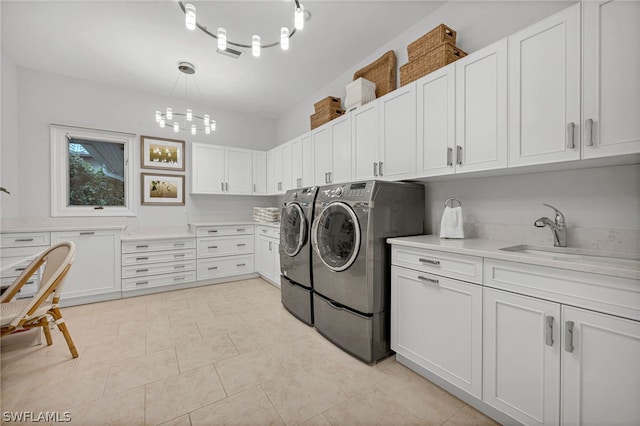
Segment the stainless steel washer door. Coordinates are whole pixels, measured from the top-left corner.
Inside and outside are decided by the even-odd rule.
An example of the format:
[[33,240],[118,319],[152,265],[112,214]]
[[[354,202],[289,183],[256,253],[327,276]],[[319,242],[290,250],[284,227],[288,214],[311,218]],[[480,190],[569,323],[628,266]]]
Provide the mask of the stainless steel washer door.
[[307,222],[303,211],[299,204],[291,202],[287,204],[283,212],[283,216],[281,219],[281,227],[283,250],[288,256],[292,257],[297,255],[301,251],[305,244],[307,239]]
[[325,207],[314,221],[312,231],[312,242],[314,250],[325,265],[332,270],[338,272],[348,269],[355,261],[359,252],[361,239],[359,222],[355,213],[348,205],[342,202],[333,202]]

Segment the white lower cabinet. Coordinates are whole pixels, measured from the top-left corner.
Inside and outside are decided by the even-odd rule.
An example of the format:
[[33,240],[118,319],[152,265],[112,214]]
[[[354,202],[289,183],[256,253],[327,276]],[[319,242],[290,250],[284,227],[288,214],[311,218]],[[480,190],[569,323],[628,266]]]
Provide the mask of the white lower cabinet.
[[276,286],[280,287],[280,268],[279,245],[279,228],[256,225],[255,244],[255,269],[261,276]]
[[76,253],[75,260],[66,278],[60,303],[66,305],[121,298],[121,253],[120,230],[87,230],[85,231],[69,231],[51,232],[51,245],[66,241],[73,241],[76,246]]
[[202,280],[254,273],[254,225],[222,225],[220,226],[195,226],[197,253],[197,280]]
[[[32,232],[30,233],[10,233],[2,234],[0,245],[0,285],[4,288],[10,286],[15,280],[40,253],[49,248],[50,244],[50,232]],[[31,297],[38,291],[40,276],[40,271],[37,271],[30,280],[25,283],[19,292],[15,297],[17,299]]]
[[559,395],[560,361],[560,304],[488,288],[484,288],[484,354],[484,401],[522,423],[529,425],[558,424],[560,401]]

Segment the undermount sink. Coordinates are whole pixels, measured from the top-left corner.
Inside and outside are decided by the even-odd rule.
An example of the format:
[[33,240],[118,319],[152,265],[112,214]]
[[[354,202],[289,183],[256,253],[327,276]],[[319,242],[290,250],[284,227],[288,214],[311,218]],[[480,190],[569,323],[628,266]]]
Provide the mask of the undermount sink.
[[631,253],[611,252],[572,248],[560,247],[544,247],[520,244],[522,245],[518,245],[500,248],[499,250],[517,253],[544,257],[555,260],[579,262],[584,263],[584,262],[606,266],[619,267],[630,267],[636,269],[640,269],[640,257]]

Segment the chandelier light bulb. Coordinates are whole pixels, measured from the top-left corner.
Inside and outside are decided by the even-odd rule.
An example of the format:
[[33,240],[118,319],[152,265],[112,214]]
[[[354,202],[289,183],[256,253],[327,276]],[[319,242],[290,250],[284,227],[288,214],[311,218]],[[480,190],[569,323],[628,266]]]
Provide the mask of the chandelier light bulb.
[[172,112],[172,108],[168,107],[166,109],[166,120],[172,120],[173,116]]
[[211,120],[211,130],[214,131],[216,130],[216,120]]
[[155,113],[155,119],[157,123],[159,123],[161,118],[161,113],[158,109]]
[[196,134],[196,125],[192,125],[191,128],[191,134],[194,135]]
[[298,30],[302,30],[304,27],[304,7],[301,3],[300,6],[295,9],[294,20],[294,25],[297,31]]
[[186,4],[185,9],[185,24],[187,29],[190,30],[195,30],[196,26],[196,9],[194,5],[190,4]]
[[260,48],[261,50],[260,42],[260,36],[256,35],[252,35],[252,54],[255,58],[260,56]]
[[208,126],[205,126],[205,132],[206,134],[210,134],[211,130],[210,126],[206,125]]
[[160,127],[163,128],[165,127],[165,122],[164,118],[161,118],[159,124]]
[[188,121],[192,121],[193,116],[192,111],[191,109],[187,109],[186,112],[186,120]]
[[282,51],[283,50],[288,50],[289,48],[289,29],[286,27],[282,27],[281,30],[281,38],[280,43]]
[[227,46],[227,32],[225,28],[221,27],[217,29],[217,39],[218,49],[222,50],[226,50]]
[[173,127],[174,132],[177,133],[179,132],[179,124],[178,122],[174,122]]
[[208,114],[204,114],[204,119],[203,117],[204,124],[207,128],[210,124],[210,116]]

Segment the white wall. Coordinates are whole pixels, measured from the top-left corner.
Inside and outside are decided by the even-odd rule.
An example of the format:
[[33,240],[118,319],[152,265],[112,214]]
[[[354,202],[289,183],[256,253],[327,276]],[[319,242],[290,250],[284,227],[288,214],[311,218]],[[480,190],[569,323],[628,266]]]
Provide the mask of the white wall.
[[17,108],[16,108],[18,96],[17,89],[17,75],[15,63],[10,57],[3,55],[1,62],[1,76],[0,83],[1,105],[0,158],[0,186],[5,187],[12,195],[0,194],[0,210],[3,217],[7,215],[14,216],[18,215],[19,197],[19,193],[16,191],[18,186],[18,163],[12,160],[4,161],[17,157],[18,140],[17,119]]
[[[2,152],[3,182],[12,189],[11,201],[18,204],[3,211],[3,217],[48,217],[50,213],[50,146],[49,125],[53,123],[76,126],[187,140],[187,162],[189,162],[189,142],[201,142],[246,148],[265,150],[275,146],[275,121],[263,117],[192,104],[192,109],[209,112],[217,121],[217,130],[213,135],[177,136],[168,128],[160,129],[154,121],[155,110],[171,105],[176,110],[185,110],[187,105],[182,101],[108,86],[96,83],[19,67],[12,72],[17,75],[17,88],[5,100],[5,92],[2,98],[5,110],[14,111],[17,116],[17,128],[13,131],[3,129]],[[222,199],[212,195],[208,200],[187,195],[186,206],[138,206],[138,217],[129,220],[129,225],[186,225],[189,216],[215,216],[218,211],[240,210],[249,214],[251,205],[271,205],[270,199],[247,197],[226,197]],[[139,180],[140,150],[136,144],[134,163],[136,167],[134,179]],[[11,67],[7,67],[8,86],[16,82],[16,78],[11,79]],[[3,125],[15,118],[9,114],[3,114]],[[190,182],[189,170],[186,172],[188,189]]]
[[313,103],[328,96],[345,97],[345,86],[352,81],[354,72],[369,64],[389,50],[394,50],[399,67],[408,61],[406,46],[442,22],[457,31],[457,45],[469,54],[571,5],[574,1],[478,1],[449,1],[415,25],[374,52],[354,52],[354,56],[362,57],[362,61],[336,78],[332,83],[320,90],[316,94],[293,107],[289,112],[278,119],[277,126],[277,143],[281,144],[308,131],[310,127],[309,116],[314,112]]

